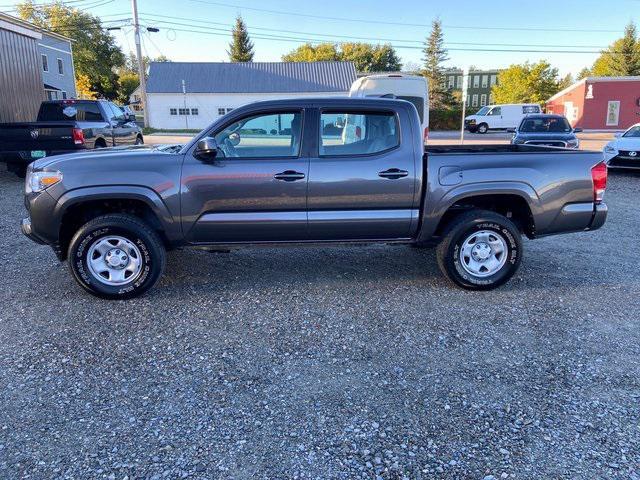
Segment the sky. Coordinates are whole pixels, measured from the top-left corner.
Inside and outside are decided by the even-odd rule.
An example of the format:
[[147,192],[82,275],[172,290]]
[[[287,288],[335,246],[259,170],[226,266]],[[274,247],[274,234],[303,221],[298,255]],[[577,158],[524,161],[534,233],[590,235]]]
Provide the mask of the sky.
[[[625,25],[632,20],[637,22],[640,15],[640,0],[538,0],[532,3],[513,0],[458,1],[408,0],[322,0],[316,1],[284,0],[137,0],[142,25],[160,28],[158,33],[145,33],[143,39],[144,53],[152,57],[164,55],[175,61],[228,61],[227,49],[235,16],[241,14],[255,43],[255,61],[280,61],[282,55],[303,44],[305,40],[365,41],[373,43],[390,43],[395,47],[404,64],[422,64],[421,44],[429,34],[431,22],[438,17],[443,23],[445,44],[449,52],[448,67],[504,68],[511,64],[546,59],[563,74],[577,74],[584,66],[590,66],[598,56],[597,52],[621,36]],[[123,19],[131,18],[131,4],[129,0],[66,0],[71,4],[97,15],[108,25],[124,25],[122,30],[112,33],[125,52],[134,50],[133,31]],[[538,50],[534,51],[485,51],[481,50]],[[560,50],[570,53],[549,53]]]

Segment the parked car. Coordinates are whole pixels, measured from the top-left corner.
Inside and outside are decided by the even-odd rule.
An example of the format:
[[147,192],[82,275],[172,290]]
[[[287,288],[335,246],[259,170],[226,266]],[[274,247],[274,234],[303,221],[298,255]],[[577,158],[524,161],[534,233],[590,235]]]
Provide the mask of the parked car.
[[580,128],[572,128],[569,122],[564,116],[548,114],[542,114],[538,115],[529,115],[522,120],[519,126],[515,129],[506,129],[514,134],[511,140],[511,144],[523,144],[547,146],[577,149],[580,144],[576,134],[582,131]]
[[[165,249],[188,246],[217,250],[256,244],[291,245],[302,243],[398,243],[421,247],[436,246],[440,270],[456,284],[467,289],[488,290],[503,284],[518,270],[523,254],[522,235],[532,237],[597,229],[604,224],[608,211],[603,199],[608,173],[600,153],[522,145],[482,145],[423,147],[420,118],[413,104],[399,100],[339,98],[299,99],[251,103],[217,120],[177,153],[133,149],[101,152],[97,162],[94,152],[39,159],[30,165],[26,181],[26,202],[29,215],[22,223],[23,233],[36,242],[51,245],[61,261],[67,259],[74,279],[88,292],[106,298],[130,298],[153,287],[165,268]],[[363,138],[353,141],[322,133],[321,126],[347,114],[362,116]],[[291,136],[243,136],[237,132],[276,119],[291,126]]]
[[117,105],[105,100],[57,100],[42,102],[35,122],[8,123],[0,124],[0,161],[5,162],[9,170],[23,177],[28,166],[34,159],[89,149],[144,143],[142,130],[135,122],[135,117],[128,116]]
[[[411,102],[417,109],[421,124],[421,129],[424,141],[428,140],[429,123],[428,81],[422,76],[391,73],[387,74],[378,74],[365,76],[357,79],[351,86],[349,96],[355,98],[380,97],[391,97]],[[350,126],[347,120],[348,134],[353,135],[356,133],[356,126]]]
[[542,113],[539,104],[506,104],[502,105],[484,106],[476,114],[465,117],[465,129],[472,133],[479,133],[484,134],[491,130],[506,130],[510,128],[516,128],[521,122],[524,117],[530,114],[537,114]]
[[608,166],[615,169],[640,169],[640,123],[634,125],[622,133],[617,133],[614,140],[610,142],[605,146],[603,151],[605,160]]

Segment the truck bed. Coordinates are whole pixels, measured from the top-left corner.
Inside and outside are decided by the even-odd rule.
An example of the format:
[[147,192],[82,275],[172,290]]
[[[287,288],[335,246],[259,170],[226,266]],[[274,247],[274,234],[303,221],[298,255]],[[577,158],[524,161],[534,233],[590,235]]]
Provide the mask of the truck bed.
[[542,154],[547,153],[551,154],[574,153],[585,153],[584,149],[581,151],[565,148],[534,145],[516,144],[468,144],[466,145],[429,145],[425,146],[425,154],[433,153],[434,154],[466,154],[487,153],[491,154],[510,153],[531,153]]

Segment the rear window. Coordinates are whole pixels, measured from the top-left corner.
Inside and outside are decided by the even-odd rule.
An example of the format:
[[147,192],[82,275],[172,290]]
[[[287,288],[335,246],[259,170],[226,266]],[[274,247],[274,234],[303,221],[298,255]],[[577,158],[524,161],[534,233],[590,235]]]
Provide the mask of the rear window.
[[424,121],[424,98],[415,96],[399,96],[396,98],[403,100],[408,101],[414,105],[417,110],[421,123],[425,122]]
[[541,111],[540,107],[536,105],[534,106],[528,105],[530,106],[523,106],[522,109],[523,114],[529,114],[536,113],[540,113]]
[[71,103],[43,103],[38,114],[38,121],[102,121],[103,119],[98,104],[89,102],[75,102]]

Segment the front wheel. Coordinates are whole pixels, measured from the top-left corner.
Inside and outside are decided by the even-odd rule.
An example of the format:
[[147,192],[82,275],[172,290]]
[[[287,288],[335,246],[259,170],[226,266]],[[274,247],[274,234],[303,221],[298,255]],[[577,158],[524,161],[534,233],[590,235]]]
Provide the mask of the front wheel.
[[488,290],[496,288],[507,282],[517,271],[521,263],[522,251],[522,239],[517,227],[507,218],[494,212],[479,210],[473,210],[455,218],[447,228],[437,250],[438,263],[441,270],[451,281],[464,288],[475,290]]
[[477,132],[481,134],[486,134],[488,131],[488,125],[485,123],[481,123],[477,128]]
[[144,144],[143,138],[139,136],[137,136],[135,141],[135,145],[140,145]]
[[161,276],[165,266],[166,256],[164,247],[156,232],[141,220],[134,216],[123,214],[108,214],[96,218],[88,222],[77,231],[70,243],[68,253],[68,261],[73,276],[80,285],[91,294],[108,299],[125,299],[139,296],[154,286]]

